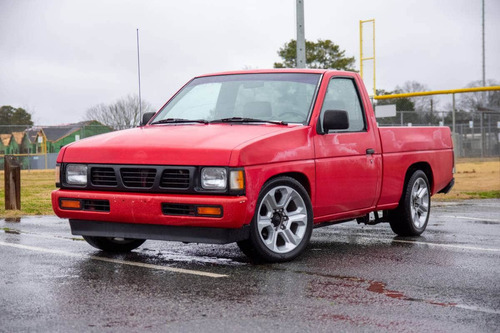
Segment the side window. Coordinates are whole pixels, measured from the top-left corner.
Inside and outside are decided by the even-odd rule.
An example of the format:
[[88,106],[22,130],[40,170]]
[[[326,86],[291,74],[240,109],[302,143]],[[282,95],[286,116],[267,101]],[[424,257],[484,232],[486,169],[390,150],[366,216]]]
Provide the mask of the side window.
[[349,78],[332,78],[329,84],[325,97],[321,111],[320,119],[322,121],[325,111],[330,110],[343,110],[348,113],[349,127],[347,130],[343,130],[342,132],[358,132],[366,130],[364,114],[356,88],[353,80]]

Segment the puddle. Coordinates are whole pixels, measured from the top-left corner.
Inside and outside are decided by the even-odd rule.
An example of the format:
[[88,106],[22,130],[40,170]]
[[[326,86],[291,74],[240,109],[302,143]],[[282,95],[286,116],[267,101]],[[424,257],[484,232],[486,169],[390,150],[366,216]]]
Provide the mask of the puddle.
[[231,259],[227,258],[214,257],[206,256],[199,256],[173,252],[169,251],[161,251],[155,255],[162,260],[166,261],[182,263],[195,263],[206,264],[227,265],[238,266],[247,265],[244,263],[235,261]]
[[156,262],[159,261],[165,263],[185,263],[207,265],[241,266],[247,265],[247,263],[241,262],[236,261],[230,258],[225,258],[213,256],[209,256],[196,254],[191,254],[183,252],[170,251],[162,250],[156,250],[148,248],[142,248],[139,252],[131,253],[133,255],[137,255],[141,257],[141,261],[147,262],[152,261]]

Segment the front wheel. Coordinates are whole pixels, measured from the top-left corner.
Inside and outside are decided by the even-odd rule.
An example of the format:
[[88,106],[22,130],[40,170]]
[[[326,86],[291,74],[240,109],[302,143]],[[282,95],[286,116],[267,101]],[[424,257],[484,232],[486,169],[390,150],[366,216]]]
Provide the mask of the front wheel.
[[257,261],[276,262],[282,262],[292,260],[303,252],[308,244],[311,236],[313,223],[313,214],[311,202],[308,193],[300,183],[291,177],[282,176],[268,181],[263,187],[259,195],[254,216],[250,226],[250,239],[238,242],[240,249],[248,256]]
[[84,240],[92,246],[98,249],[109,252],[129,252],[143,244],[146,241],[142,239],[132,239],[101,237],[87,236],[83,236]]
[[430,186],[426,175],[422,170],[418,170],[413,173],[405,187],[402,199],[397,209],[390,213],[390,226],[395,233],[401,236],[417,236],[423,233],[427,225],[429,217],[431,204],[430,195]]

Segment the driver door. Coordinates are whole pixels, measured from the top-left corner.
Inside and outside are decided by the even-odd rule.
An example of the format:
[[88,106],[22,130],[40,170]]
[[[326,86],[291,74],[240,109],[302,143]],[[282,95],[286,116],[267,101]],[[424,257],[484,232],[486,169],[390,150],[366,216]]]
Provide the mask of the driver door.
[[344,110],[348,113],[349,127],[344,130],[337,130],[324,133],[319,132],[314,141],[316,164],[316,198],[315,217],[333,216],[351,212],[354,216],[357,212],[373,207],[379,190],[381,169],[381,155],[377,147],[376,130],[367,126],[365,111],[354,78],[350,77],[333,77],[330,81],[325,96],[320,115],[318,129],[322,128],[322,120],[326,110]]

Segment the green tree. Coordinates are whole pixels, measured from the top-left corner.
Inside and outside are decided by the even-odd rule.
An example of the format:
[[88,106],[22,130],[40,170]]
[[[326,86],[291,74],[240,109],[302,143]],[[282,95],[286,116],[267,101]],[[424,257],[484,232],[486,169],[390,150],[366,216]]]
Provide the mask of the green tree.
[[0,133],[9,133],[17,131],[22,131],[34,124],[31,118],[31,114],[22,108],[15,108],[9,105],[5,105],[0,107]]
[[[308,68],[336,69],[341,70],[356,71],[353,67],[355,62],[355,57],[345,57],[345,50],[340,50],[340,46],[335,44],[330,40],[324,40],[318,39],[317,42],[306,41],[306,64]],[[283,47],[279,49],[278,54],[283,60],[283,62],[274,63],[274,68],[296,68],[296,40],[291,40],[290,42],[285,43]]]

